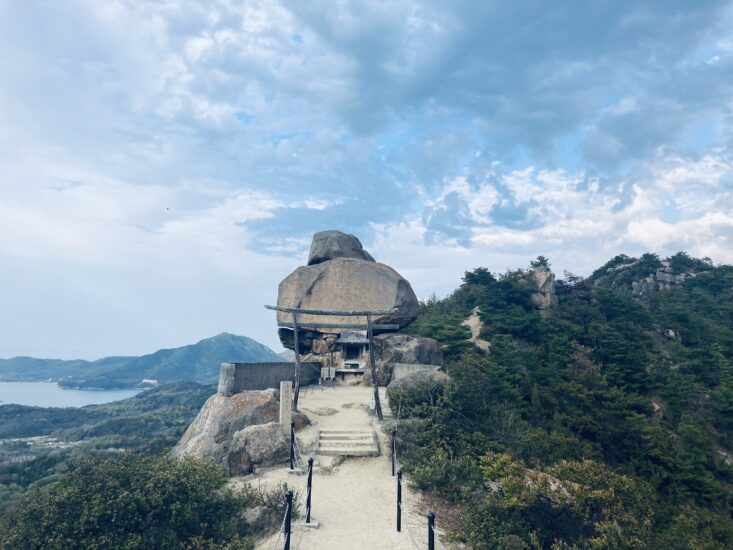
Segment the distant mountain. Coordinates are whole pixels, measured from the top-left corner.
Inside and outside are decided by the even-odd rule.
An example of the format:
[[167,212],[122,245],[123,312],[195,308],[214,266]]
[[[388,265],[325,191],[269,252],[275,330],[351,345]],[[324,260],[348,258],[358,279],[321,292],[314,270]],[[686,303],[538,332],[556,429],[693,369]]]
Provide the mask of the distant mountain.
[[63,387],[112,388],[139,387],[146,384],[142,380],[154,380],[160,383],[180,381],[192,381],[207,384],[216,381],[221,362],[254,362],[283,361],[282,357],[266,346],[250,338],[227,333],[202,340],[195,344],[171,349],[162,349],[150,354],[137,357],[124,357],[120,356],[106,357],[95,361],[24,358],[0,359],[0,380],[19,381],[55,380]]

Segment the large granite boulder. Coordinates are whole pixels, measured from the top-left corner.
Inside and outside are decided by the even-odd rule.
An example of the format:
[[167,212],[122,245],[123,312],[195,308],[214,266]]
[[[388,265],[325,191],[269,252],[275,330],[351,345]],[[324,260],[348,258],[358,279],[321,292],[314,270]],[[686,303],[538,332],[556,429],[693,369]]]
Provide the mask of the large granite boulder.
[[[254,437],[262,431],[249,429],[262,425],[276,424],[279,419],[279,391],[271,389],[259,391],[247,391],[228,396],[217,393],[208,399],[171,453],[175,456],[189,455],[201,458],[209,458],[222,465],[228,474],[232,471],[241,473],[256,464],[276,463],[281,457],[279,447],[273,442],[273,447],[263,447]],[[270,448],[272,452],[269,456],[262,449]],[[254,450],[245,449],[247,444],[254,445]],[[234,458],[229,456],[235,452]]]
[[451,377],[445,372],[432,369],[428,370],[422,370],[400,379],[392,381],[387,388],[387,395],[391,411],[396,414],[404,406],[416,405],[422,402],[427,402],[433,405],[437,404],[438,398],[444,393],[446,385],[451,381]]
[[337,258],[350,258],[361,259],[369,261],[374,261],[373,257],[364,250],[362,245],[358,238],[353,235],[334,230],[329,230],[316,233],[313,238],[308,261],[308,265],[313,265]]
[[[437,341],[427,338],[413,335],[396,333],[390,333],[374,336],[375,363],[377,374],[378,385],[388,385],[392,380],[395,363],[443,366],[444,362],[440,346]],[[364,376],[363,385],[371,385],[371,376]]]
[[[417,316],[419,308],[417,299],[408,281],[393,269],[383,264],[368,260],[349,258],[336,258],[318,264],[299,267],[279,284],[277,305],[281,306],[323,310],[389,310],[394,312],[373,318],[374,323],[395,324],[404,327],[413,321]],[[300,314],[299,323],[352,324],[366,324],[366,317],[342,317]],[[293,322],[289,313],[277,312],[278,323],[288,323]],[[318,328],[319,333],[341,333],[341,328]],[[292,349],[292,340],[280,332],[283,345]]]
[[272,423],[253,425],[247,427],[234,433],[229,447],[229,451],[226,457],[226,468],[230,476],[246,475],[252,472],[256,466],[266,466],[278,463],[285,463],[289,457],[289,440],[279,423]]
[[541,310],[545,310],[557,305],[558,301],[556,290],[555,275],[548,268],[542,267],[536,267],[531,272],[531,280],[536,290],[531,296],[531,300],[536,307]]

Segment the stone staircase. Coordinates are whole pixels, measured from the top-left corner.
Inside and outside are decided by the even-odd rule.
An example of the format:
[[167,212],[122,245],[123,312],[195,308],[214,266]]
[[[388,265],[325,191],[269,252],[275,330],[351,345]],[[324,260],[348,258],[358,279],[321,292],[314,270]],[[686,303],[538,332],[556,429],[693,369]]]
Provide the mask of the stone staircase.
[[318,438],[318,442],[316,454],[326,456],[337,456],[370,457],[379,456],[379,449],[376,435],[373,429],[324,429],[319,431]]

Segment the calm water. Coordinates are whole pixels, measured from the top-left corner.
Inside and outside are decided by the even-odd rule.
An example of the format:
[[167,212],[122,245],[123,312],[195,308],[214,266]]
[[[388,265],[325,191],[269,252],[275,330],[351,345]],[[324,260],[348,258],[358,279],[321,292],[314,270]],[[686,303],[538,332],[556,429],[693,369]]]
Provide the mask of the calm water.
[[13,403],[24,405],[50,407],[78,407],[91,404],[99,404],[124,399],[135,395],[142,390],[88,390],[66,389],[61,388],[52,382],[0,382],[0,405]]

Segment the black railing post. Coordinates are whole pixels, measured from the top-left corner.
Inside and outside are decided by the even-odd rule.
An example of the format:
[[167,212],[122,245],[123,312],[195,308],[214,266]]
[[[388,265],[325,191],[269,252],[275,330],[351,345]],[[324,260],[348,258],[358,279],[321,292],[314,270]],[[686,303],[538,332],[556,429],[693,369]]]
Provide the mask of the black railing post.
[[295,469],[295,422],[293,421],[291,422],[290,441],[290,469],[293,470]]
[[284,529],[284,550],[290,550],[291,532],[292,510],[293,491],[287,491],[285,497],[287,506],[286,511]]
[[397,442],[396,435],[397,431],[394,427],[391,432],[391,460],[392,476],[395,476],[396,470],[396,450]]
[[312,484],[313,458],[308,458],[308,468],[307,489],[306,512],[306,518],[305,523],[310,525],[311,519],[311,504]]
[[427,516],[428,522],[428,550],[435,550],[435,535],[434,531],[435,519],[435,515],[433,512],[429,512]]
[[397,473],[397,514],[396,518],[397,532],[401,532],[401,515],[402,493],[402,472],[400,469]]

